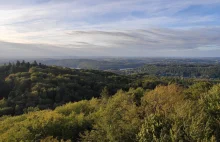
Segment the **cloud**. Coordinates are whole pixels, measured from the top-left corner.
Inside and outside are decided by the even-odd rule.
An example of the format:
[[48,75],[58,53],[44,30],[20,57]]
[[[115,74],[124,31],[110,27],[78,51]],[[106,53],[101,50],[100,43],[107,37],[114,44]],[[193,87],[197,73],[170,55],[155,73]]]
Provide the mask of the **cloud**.
[[220,6],[219,0],[187,0],[183,1],[165,0],[110,0],[112,1],[104,0],[49,0],[12,0],[0,1],[0,39],[1,43],[0,50],[6,52],[8,56],[12,52],[24,55],[22,52],[35,55],[34,51],[40,55],[66,55],[73,54],[86,55],[90,53],[96,55],[100,54],[107,55],[120,55],[119,53],[126,55],[139,55],[139,54],[156,56],[162,55],[166,55],[170,52],[177,54],[188,52],[187,50],[202,51],[218,51],[220,43],[218,39],[220,39],[219,32],[220,17],[218,14],[220,11],[213,11],[210,15],[209,11],[204,15],[197,14],[188,12],[187,15],[181,14],[185,11],[189,10],[190,7],[199,5],[213,7]]
[[84,40],[90,44],[94,45],[98,47],[101,46],[104,48],[117,48],[121,47],[126,48],[130,46],[137,49],[141,48],[145,49],[166,50],[172,50],[195,49],[201,46],[208,46],[213,45],[220,46],[220,36],[219,31],[220,33],[220,28],[213,28],[191,29],[186,30],[174,29],[165,29],[162,28],[158,29],[137,30],[115,31],[110,31],[112,32],[106,31],[73,31],[70,33],[68,33],[70,40],[72,36],[75,42],[78,42]]
[[13,55],[28,56],[26,55],[34,56],[32,55],[39,56],[115,56],[167,56],[171,55],[182,56],[186,56],[192,53],[196,54],[206,52],[213,53],[214,50],[216,52],[213,55],[207,54],[207,56],[211,56],[215,55],[220,52],[220,27],[214,28],[188,29],[167,29],[163,28],[151,29],[127,30],[115,31],[100,31],[96,30],[90,31],[70,31],[66,33],[65,42],[70,44],[58,44],[60,41],[54,44],[23,44],[4,42],[0,42],[0,53],[4,53],[1,55]]

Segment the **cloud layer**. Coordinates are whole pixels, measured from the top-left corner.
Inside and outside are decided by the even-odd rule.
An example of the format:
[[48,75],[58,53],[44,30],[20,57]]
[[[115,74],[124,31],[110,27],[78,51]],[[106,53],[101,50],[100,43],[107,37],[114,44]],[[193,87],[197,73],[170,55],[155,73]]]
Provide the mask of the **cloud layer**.
[[103,56],[162,56],[219,56],[220,50],[220,17],[220,4],[219,0],[189,0],[183,1],[165,0],[113,0],[109,1],[105,0],[96,0],[92,1],[88,0],[16,0],[0,1],[0,56],[12,56],[16,55],[23,56],[70,56],[81,55],[85,56],[89,55],[96,56],[100,55]]

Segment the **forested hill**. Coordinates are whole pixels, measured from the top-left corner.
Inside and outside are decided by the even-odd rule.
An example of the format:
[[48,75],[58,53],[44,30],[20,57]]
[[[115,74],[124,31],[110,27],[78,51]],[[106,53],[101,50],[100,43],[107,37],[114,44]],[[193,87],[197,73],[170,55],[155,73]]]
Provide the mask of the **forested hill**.
[[[140,74],[129,76],[124,76],[105,71],[78,69],[72,69],[63,67],[51,66],[47,66],[43,64],[35,62],[31,63],[23,61],[21,62],[17,61],[16,63],[10,63],[6,65],[0,67],[0,116],[5,115],[18,115],[28,111],[27,109],[35,109],[39,110],[48,109],[52,109],[68,102],[76,102],[82,100],[88,100],[94,97],[99,98],[101,93],[104,91],[110,96],[117,92],[118,89],[127,90],[130,88],[136,88],[141,87],[144,89],[154,89],[158,85],[167,85],[171,83],[175,83],[187,87],[191,85],[195,82],[200,82],[199,80],[187,79],[176,78],[172,77],[172,78],[167,77],[167,78],[151,76],[145,76]],[[214,84],[218,82],[218,80],[212,81]]]
[[0,85],[0,142],[27,141],[52,142],[66,141],[99,142],[132,142],[181,141],[187,142],[196,141],[209,141],[211,142],[220,141],[220,122],[220,87],[219,80],[199,79],[193,79],[174,77],[158,77],[139,74],[128,76],[123,76],[108,72],[93,70],[74,69],[52,66],[48,66],[35,62],[31,63],[19,62],[6,65],[0,67],[1,74]]
[[220,104],[220,85],[212,85],[208,83],[196,83],[187,89],[177,85],[171,84],[167,86],[159,86],[152,90],[144,90],[143,88],[131,89],[128,91],[118,91],[113,97],[104,97],[97,99],[85,100],[73,103],[69,103],[65,105],[58,107],[54,110],[44,110],[40,111],[34,110],[28,110],[29,112],[25,114],[17,116],[6,116],[0,117],[0,142],[23,141],[57,142],[62,141],[75,142],[79,141],[86,142],[149,142],[175,142],[179,141],[190,142],[198,141],[211,142],[218,142],[220,138],[219,134],[220,130],[220,108],[219,110]]
[[110,94],[114,94],[118,89],[128,89],[129,83],[132,81],[126,77],[117,75],[109,72],[98,71],[92,70],[82,70],[72,69],[60,67],[50,66],[46,66],[36,62],[32,63],[33,64],[18,61],[16,64],[10,64],[0,67],[1,76],[0,85],[0,115],[12,114],[13,115],[17,114],[21,114],[29,107],[40,109],[54,108],[67,102],[73,102],[86,99],[90,99],[93,97],[99,97],[102,90],[106,87]]
[[119,73],[128,75],[133,74],[144,74],[160,76],[173,76],[177,77],[194,78],[205,78],[209,79],[211,78],[213,79],[220,78],[220,64],[200,64],[202,63],[194,64],[185,64],[167,63],[161,63],[159,64],[147,64],[141,67],[135,68],[136,69],[121,70]]
[[41,61],[45,64],[50,65],[54,65],[73,68],[89,69],[104,70],[110,71],[119,74],[129,75],[134,74],[144,74],[160,76],[185,77],[183,78],[195,78],[220,79],[220,69],[219,58],[191,59],[178,59],[167,58],[169,59],[163,58],[141,58],[133,59],[127,58],[117,59],[109,58],[111,59],[105,58],[102,59],[74,59],[52,60],[47,60]]
[[61,60],[45,60],[40,62],[44,62],[42,63],[49,65],[53,65],[66,67],[75,68],[87,69],[104,70],[117,70],[125,68],[136,68],[141,66],[145,64],[144,63],[143,61],[128,59],[108,59],[101,59],[103,60],[97,59],[63,59]]

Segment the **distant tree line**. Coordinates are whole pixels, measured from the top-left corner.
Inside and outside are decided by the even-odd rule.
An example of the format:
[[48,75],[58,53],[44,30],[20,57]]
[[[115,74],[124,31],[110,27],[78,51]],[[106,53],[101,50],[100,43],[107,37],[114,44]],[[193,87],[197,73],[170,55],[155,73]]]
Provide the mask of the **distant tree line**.
[[144,74],[160,76],[172,76],[188,78],[204,78],[213,79],[220,78],[220,65],[218,64],[173,64],[167,63],[165,64],[148,64],[138,68],[133,69],[125,70],[120,71],[119,73],[127,75],[134,74]]

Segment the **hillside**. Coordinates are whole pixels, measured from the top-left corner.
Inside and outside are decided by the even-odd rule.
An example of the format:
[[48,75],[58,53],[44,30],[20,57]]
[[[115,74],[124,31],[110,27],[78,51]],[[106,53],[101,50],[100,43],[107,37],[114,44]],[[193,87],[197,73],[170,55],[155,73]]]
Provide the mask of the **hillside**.
[[141,142],[162,141],[219,141],[220,125],[219,121],[220,119],[220,87],[220,80],[191,78],[171,77],[155,76],[143,74],[136,74],[125,76],[103,71],[80,69],[72,69],[63,67],[49,66],[36,62],[30,63],[25,61],[21,62],[17,61],[15,64],[11,63],[0,67],[1,74],[0,83],[0,142],[15,141],[40,141],[45,142],[52,141],[56,142],[61,141],[99,141],[130,142],[137,141]]
[[90,70],[79,70],[60,67],[50,66],[46,66],[41,64],[17,63],[18,64],[4,66],[0,68],[1,72],[1,79],[0,96],[2,105],[0,111],[0,116],[7,114],[21,114],[29,107],[37,107],[37,109],[51,109],[63,104],[67,102],[73,102],[82,100],[86,99],[90,99],[93,97],[99,97],[102,90],[106,87],[110,93],[110,94],[114,94],[118,89],[129,89],[128,85],[132,81],[126,77],[120,76],[112,73],[100,71]]
[[0,118],[0,141],[39,141],[46,142],[50,141],[57,142],[61,140],[66,141],[82,141],[86,142],[91,141],[97,141],[132,142],[137,141],[142,142],[163,141],[161,142],[170,141],[219,141],[220,123],[219,124],[220,116],[219,104],[220,98],[220,85],[213,85],[206,83],[196,83],[187,89],[173,84],[166,86],[159,86],[153,90],[149,91],[142,88],[133,89],[131,88],[128,92],[124,91],[118,91],[113,97],[103,97],[99,99],[84,100],[79,102],[71,103],[58,107],[54,110],[45,110],[41,111],[31,110],[25,114],[13,117],[5,116]]

